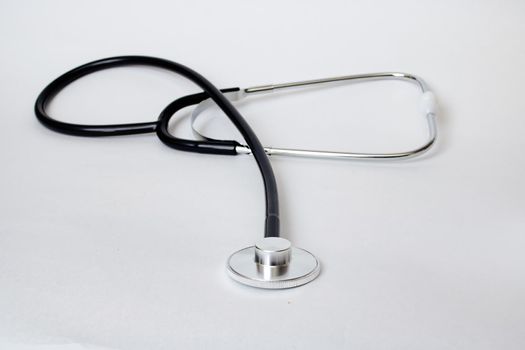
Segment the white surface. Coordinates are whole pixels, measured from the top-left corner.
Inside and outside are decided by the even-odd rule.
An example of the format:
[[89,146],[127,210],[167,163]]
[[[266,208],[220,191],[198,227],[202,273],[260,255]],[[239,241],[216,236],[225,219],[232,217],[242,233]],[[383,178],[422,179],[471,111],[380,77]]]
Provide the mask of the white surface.
[[[265,349],[280,346],[287,349],[351,348],[366,349],[525,349],[525,244],[524,71],[525,7],[523,1],[418,1],[375,2],[237,1],[138,2],[122,1],[2,1],[0,8],[1,51],[0,60],[0,165],[0,336],[7,342],[23,344],[79,343],[118,349]],[[374,71],[399,70],[418,74],[427,80],[440,102],[439,143],[429,156],[405,162],[373,163],[273,158],[281,194],[283,232],[297,245],[318,255],[323,267],[320,278],[305,287],[283,291],[263,291],[240,286],[225,277],[224,260],[234,251],[252,243],[262,235],[264,201],[261,182],[255,164],[249,157],[219,157],[181,153],[163,146],[153,135],[101,139],[77,138],[50,132],[36,121],[32,110],[35,97],[45,85],[64,71],[94,59],[120,54],[146,54],[165,57],[191,66],[220,87],[245,86]],[[385,150],[414,145],[425,137],[425,124],[418,112],[419,94],[411,85],[393,82],[355,85],[268,98],[239,107],[265,144],[362,150]],[[189,83],[167,73],[150,69],[128,68],[92,75],[62,93],[50,109],[57,117],[71,121],[106,122],[155,119],[162,107],[175,98],[198,90]],[[217,123],[211,130],[228,134],[227,123]]]

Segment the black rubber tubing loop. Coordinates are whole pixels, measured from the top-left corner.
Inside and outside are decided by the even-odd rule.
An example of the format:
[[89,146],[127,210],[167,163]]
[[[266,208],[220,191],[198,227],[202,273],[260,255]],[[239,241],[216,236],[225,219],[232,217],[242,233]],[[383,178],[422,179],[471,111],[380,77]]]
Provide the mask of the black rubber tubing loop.
[[[190,80],[205,91],[198,98],[187,96],[173,102],[169,106],[188,103],[188,100],[211,98],[232,122],[239,131],[250,148],[262,175],[265,188],[266,204],[265,237],[279,237],[280,233],[278,193],[276,181],[272,167],[262,145],[251,128],[234,106],[224,96],[214,85],[198,73],[187,67],[178,63],[160,58],[145,56],[120,56],[97,60],[83,65],[69,71],[59,77],[46,86],[37,99],[35,105],[35,114],[41,123],[52,130],[62,133],[79,136],[109,136],[147,133],[156,131],[158,123],[162,123],[164,119],[162,114],[158,121],[124,124],[92,125],[73,124],[59,121],[52,118],[46,113],[46,106],[61,90],[74,81],[84,76],[97,71],[117,67],[133,65],[141,65],[152,66],[165,69],[179,74]],[[160,139],[164,142],[174,148],[186,151],[216,154],[234,154],[237,143],[233,141],[220,141],[212,142],[202,141],[182,140],[187,141],[185,146],[177,146],[166,138]],[[159,136],[164,134],[157,132]]]
[[[236,147],[240,145],[236,140],[221,140],[215,139],[210,141],[206,140],[193,140],[183,139],[170,134],[168,125],[173,116],[179,111],[187,107],[198,104],[210,97],[208,93],[203,92],[182,97],[170,103],[161,113],[159,117],[156,132],[159,139],[165,144],[170,147],[178,150],[191,152],[212,154],[233,155],[237,155]],[[238,88],[220,89],[222,93],[234,92],[241,90]]]

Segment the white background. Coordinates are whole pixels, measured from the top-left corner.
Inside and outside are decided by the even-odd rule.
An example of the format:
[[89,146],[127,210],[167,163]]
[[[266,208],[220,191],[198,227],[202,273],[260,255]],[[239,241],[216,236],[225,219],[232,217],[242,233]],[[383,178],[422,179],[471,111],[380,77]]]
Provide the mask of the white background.
[[[10,349],[19,344],[84,344],[115,349],[318,349],[322,348],[391,349],[525,349],[525,157],[525,101],[523,91],[525,52],[525,7],[523,1],[224,1],[2,1],[0,7],[0,347]],[[378,163],[272,158],[281,194],[283,235],[317,255],[323,264],[320,278],[302,288],[280,291],[255,290],[230,281],[224,271],[225,260],[231,252],[251,244],[262,235],[264,207],[262,184],[254,161],[248,156],[233,157],[189,154],[167,148],[153,135],[98,139],[61,135],[44,128],[33,115],[33,104],[42,87],[67,70],[94,59],[123,54],[153,55],[171,59],[196,69],[219,87],[246,86],[366,72],[400,70],[423,76],[440,100],[439,142],[429,154],[409,161]],[[393,151],[418,146],[426,137],[425,121],[418,113],[418,90],[404,82],[374,82],[258,98],[238,107],[266,145],[362,151]],[[58,119],[86,123],[155,120],[166,103],[199,89],[187,81],[157,69],[124,68],[95,74],[72,85],[51,104],[50,112]],[[228,138],[232,133],[228,122],[218,117],[208,124],[208,131]]]

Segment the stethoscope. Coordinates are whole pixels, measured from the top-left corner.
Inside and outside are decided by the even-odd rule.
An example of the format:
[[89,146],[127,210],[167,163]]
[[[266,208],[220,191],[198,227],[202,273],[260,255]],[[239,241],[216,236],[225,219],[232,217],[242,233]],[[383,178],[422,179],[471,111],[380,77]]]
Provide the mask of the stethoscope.
[[[120,56],[93,61],[73,69],[60,76],[45,87],[36,100],[35,113],[40,122],[50,129],[62,133],[79,136],[111,136],[150,133],[155,132],[160,140],[168,146],[178,150],[200,153],[229,155],[248,154],[253,155],[262,176],[265,189],[266,209],[265,218],[264,237],[252,246],[234,252],[227,260],[227,272],[232,279],[249,286],[268,289],[280,289],[301,286],[315,279],[320,274],[320,262],[313,254],[306,250],[291,245],[290,241],[280,237],[279,208],[278,193],[275,177],[268,156],[284,156],[317,157],[333,159],[356,159],[367,160],[407,158],[421,154],[427,150],[434,144],[436,137],[436,102],[433,94],[422,79],[410,74],[393,72],[343,76],[331,78],[252,87],[248,88],[232,88],[219,90],[200,74],[185,66],[165,59],[143,56]],[[399,79],[416,84],[422,92],[421,107],[428,124],[428,139],[422,146],[412,150],[390,153],[358,153],[264,147],[248,124],[231,102],[257,94],[285,89],[338,82],[366,81],[379,79]],[[158,120],[135,123],[99,125],[86,125],[63,122],[52,118],[46,113],[46,107],[55,95],[72,82],[91,73],[106,69],[130,65],[142,65],[158,67],[181,75],[198,85],[204,92],[184,96],[172,102],[162,110]],[[244,138],[245,144],[232,140],[221,140],[209,137],[198,129],[196,122],[202,112],[214,105],[218,106],[230,120]],[[191,106],[196,106],[191,114],[192,127],[196,140],[186,139],[174,136],[168,129],[169,122],[178,111]]]

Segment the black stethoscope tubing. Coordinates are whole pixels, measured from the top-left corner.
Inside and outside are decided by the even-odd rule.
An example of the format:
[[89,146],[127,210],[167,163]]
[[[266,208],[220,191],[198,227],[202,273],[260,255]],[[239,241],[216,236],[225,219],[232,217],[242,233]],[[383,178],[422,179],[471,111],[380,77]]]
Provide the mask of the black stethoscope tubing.
[[[197,72],[185,66],[175,62],[159,58],[146,56],[119,56],[97,60],[72,69],[51,82],[39,95],[35,104],[35,114],[41,123],[54,131],[66,134],[80,136],[109,136],[139,134],[155,132],[162,142],[171,147],[180,150],[201,153],[236,155],[235,147],[239,145],[236,141],[226,140],[198,141],[176,138],[168,132],[168,124],[171,117],[179,110],[187,106],[196,104],[210,97],[228,117],[239,131],[252,151],[264,181],[266,204],[265,237],[280,237],[278,190],[273,170],[262,145],[251,128],[230,101],[223,96],[222,92],[238,91],[238,88],[227,89],[220,91],[210,82]],[[101,70],[130,65],[141,65],[152,66],[165,69],[181,75],[197,84],[205,92],[182,97],[169,104],[161,113],[157,121],[121,124],[93,125],[76,124],[59,121],[50,117],[46,111],[46,106],[61,90],[74,81],[89,74]]]

